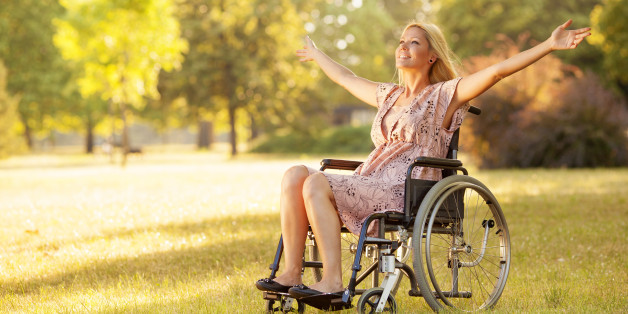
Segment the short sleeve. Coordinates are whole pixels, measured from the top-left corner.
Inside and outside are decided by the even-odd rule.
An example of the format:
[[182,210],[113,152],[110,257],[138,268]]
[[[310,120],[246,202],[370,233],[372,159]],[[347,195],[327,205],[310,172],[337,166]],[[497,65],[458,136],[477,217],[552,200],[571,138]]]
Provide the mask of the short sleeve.
[[397,85],[393,83],[380,83],[377,87],[376,94],[376,98],[377,106],[379,109],[383,103],[391,92],[396,89]]
[[[445,117],[448,108],[452,100],[458,84],[462,77],[459,77],[454,79],[440,83],[438,94],[436,110],[437,110],[436,120],[435,122],[437,126],[441,126]],[[445,130],[452,132],[459,128],[470,105],[467,103],[457,110],[453,115],[451,125],[447,128]]]

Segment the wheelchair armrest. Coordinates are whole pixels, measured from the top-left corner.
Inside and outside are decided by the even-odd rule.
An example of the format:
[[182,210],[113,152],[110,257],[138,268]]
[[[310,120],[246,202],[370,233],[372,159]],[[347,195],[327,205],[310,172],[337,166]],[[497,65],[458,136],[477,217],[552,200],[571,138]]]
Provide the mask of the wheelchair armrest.
[[415,163],[419,166],[428,167],[447,167],[449,168],[462,167],[463,163],[459,160],[442,158],[428,157],[423,156],[415,159]]
[[480,115],[482,111],[481,110],[480,108],[474,106],[470,106],[468,110],[468,112],[473,114],[476,115]]
[[341,160],[337,159],[323,159],[321,162],[321,168],[320,170],[322,171],[326,169],[349,170],[354,170],[358,168],[363,162],[359,161]]
[[417,166],[435,168],[446,169],[450,169],[463,172],[466,176],[468,173],[466,169],[462,167],[463,163],[459,160],[442,158],[428,157],[423,156],[415,159],[408,169],[407,174],[408,177],[411,177],[412,170]]

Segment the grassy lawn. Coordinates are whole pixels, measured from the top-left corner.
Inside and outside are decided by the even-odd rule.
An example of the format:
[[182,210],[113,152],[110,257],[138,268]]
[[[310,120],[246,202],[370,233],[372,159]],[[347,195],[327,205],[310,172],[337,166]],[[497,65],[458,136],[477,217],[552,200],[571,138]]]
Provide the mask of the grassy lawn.
[[[109,164],[106,158],[76,155],[29,156],[0,161],[0,312],[153,312],[262,313],[265,302],[253,285],[255,280],[267,276],[279,235],[278,191],[282,173],[291,165],[298,163],[316,167],[319,158],[276,158],[249,156],[231,162],[214,153],[161,153],[132,158],[125,169]],[[628,312],[628,257],[628,168],[618,169],[554,170],[507,170],[491,171],[472,169],[471,174],[487,184],[500,201],[510,228],[512,245],[512,262],[508,284],[496,308],[497,312]],[[401,289],[396,299],[401,312],[430,311],[422,299],[410,297]]]

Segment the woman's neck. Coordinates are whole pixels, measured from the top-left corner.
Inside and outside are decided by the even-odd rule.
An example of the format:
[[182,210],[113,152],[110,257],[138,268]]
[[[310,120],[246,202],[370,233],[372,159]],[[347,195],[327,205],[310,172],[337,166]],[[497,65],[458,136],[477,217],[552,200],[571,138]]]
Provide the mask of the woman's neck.
[[404,93],[406,97],[416,96],[426,87],[430,84],[429,76],[421,73],[404,73],[405,90]]

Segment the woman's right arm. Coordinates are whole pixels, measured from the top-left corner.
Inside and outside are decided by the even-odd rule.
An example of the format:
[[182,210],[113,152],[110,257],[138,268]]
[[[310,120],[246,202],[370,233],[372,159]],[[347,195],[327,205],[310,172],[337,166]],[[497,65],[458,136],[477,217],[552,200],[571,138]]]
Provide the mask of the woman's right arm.
[[302,62],[311,61],[315,61],[327,76],[333,81],[343,87],[356,97],[370,105],[377,106],[376,97],[376,90],[379,83],[368,80],[357,76],[347,68],[336,62],[319,50],[308,36],[306,39],[306,44],[303,49],[297,50],[297,54]]

